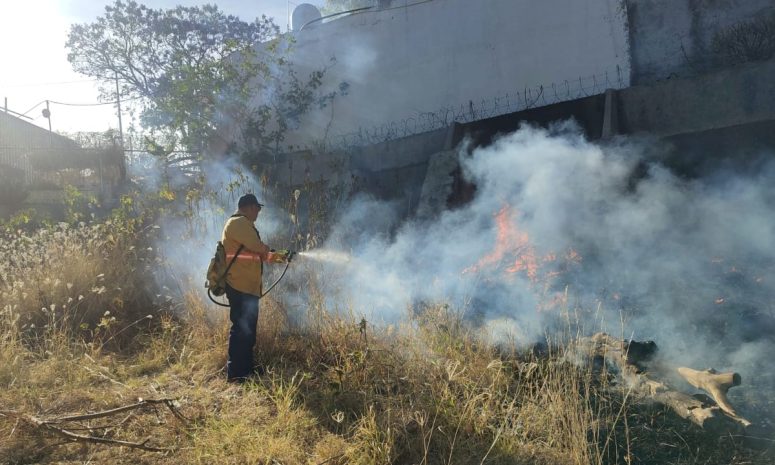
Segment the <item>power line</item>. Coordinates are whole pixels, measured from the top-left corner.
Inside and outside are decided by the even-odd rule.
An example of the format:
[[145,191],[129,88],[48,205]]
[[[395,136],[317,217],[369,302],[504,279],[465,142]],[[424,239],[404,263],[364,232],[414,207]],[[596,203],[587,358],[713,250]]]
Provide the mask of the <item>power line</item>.
[[[95,106],[110,105],[114,105],[118,103],[118,100],[114,101],[107,102],[87,103],[77,103],[61,102],[49,100],[50,103],[55,104],[66,106]],[[132,98],[122,99],[123,102],[130,101],[139,100],[144,97],[134,97]]]
[[39,102],[29,109],[21,114],[21,116],[25,116],[30,112],[42,104],[46,102],[46,100],[42,100],[44,101]]
[[[65,106],[86,107],[99,106],[110,105],[114,105],[118,103],[118,101],[101,102],[89,103],[83,103],[61,102],[47,99],[39,102],[29,109],[20,115],[25,115],[27,114],[39,106],[47,102],[53,104]],[[130,98],[124,99],[121,101],[132,101],[141,99],[144,97],[134,97]]]

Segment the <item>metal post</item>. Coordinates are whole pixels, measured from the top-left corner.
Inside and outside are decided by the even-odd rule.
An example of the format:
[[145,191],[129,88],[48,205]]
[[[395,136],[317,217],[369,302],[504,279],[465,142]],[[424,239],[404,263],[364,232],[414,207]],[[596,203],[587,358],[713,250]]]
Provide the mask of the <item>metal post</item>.
[[47,115],[46,117],[48,121],[49,130],[50,132],[52,131],[51,118],[50,113],[49,100],[46,100],[46,111]]
[[49,104],[49,100],[46,100],[46,104],[45,117],[46,117],[48,121],[49,134],[48,138],[49,140],[49,147],[50,149],[53,145],[52,138],[52,129],[51,116]]
[[124,140],[122,123],[121,106],[121,102],[120,97],[118,76],[116,71],[115,75],[116,91],[117,112],[118,114],[119,131],[121,146],[123,151]]
[[[120,167],[122,181],[124,180],[126,171],[126,159],[125,144],[123,130],[121,109],[120,90],[119,86],[118,75],[115,71],[116,95],[117,109],[119,128],[119,132],[121,152],[121,169]],[[131,144],[131,137],[130,139],[130,146]],[[111,192],[111,196],[114,194]]]
[[610,139],[619,133],[619,124],[617,100],[617,92],[613,89],[607,89],[605,93],[604,112],[601,138],[604,140]]
[[100,203],[103,203],[105,199],[105,192],[103,179],[104,175],[102,156],[104,152],[100,149],[98,152],[98,168],[99,190],[99,197]]
[[4,99],[4,108],[6,115],[8,112],[8,99],[6,96]]

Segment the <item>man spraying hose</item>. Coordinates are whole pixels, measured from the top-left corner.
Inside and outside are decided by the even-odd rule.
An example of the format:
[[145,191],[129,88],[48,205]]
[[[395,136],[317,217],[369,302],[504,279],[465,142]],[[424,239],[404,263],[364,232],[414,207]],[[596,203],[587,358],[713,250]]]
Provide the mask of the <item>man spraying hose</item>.
[[237,212],[228,219],[224,227],[221,240],[225,250],[227,261],[231,263],[225,277],[226,285],[225,290],[229,302],[231,326],[229,337],[227,372],[228,382],[242,383],[254,374],[260,375],[263,370],[260,366],[254,367],[253,350],[255,345],[259,310],[259,300],[262,295],[263,262],[278,263],[285,263],[291,258],[287,252],[276,253],[262,242],[260,235],[254,224],[263,205],[257,199],[253,194],[246,194],[239,198]]

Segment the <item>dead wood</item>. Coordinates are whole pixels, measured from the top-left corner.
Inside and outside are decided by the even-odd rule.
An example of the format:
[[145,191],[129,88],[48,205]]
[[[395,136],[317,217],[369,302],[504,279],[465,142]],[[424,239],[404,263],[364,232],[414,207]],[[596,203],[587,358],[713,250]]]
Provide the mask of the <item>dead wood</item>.
[[53,418],[46,421],[51,423],[73,421],[80,421],[101,418],[114,415],[123,412],[143,407],[148,405],[159,404],[163,404],[167,406],[175,416],[185,422],[187,421],[179,412],[174,405],[174,399],[140,399],[137,403],[104,411],[88,414]]
[[680,367],[676,369],[682,377],[693,386],[706,392],[711,396],[716,403],[726,414],[746,427],[750,426],[751,422],[741,417],[736,411],[728,399],[726,393],[732,387],[741,385],[741,378],[739,374],[733,372],[723,373],[719,373],[712,369],[700,371],[685,367]]
[[0,415],[17,418],[35,427],[49,431],[65,438],[70,442],[83,442],[134,448],[154,452],[171,452],[175,448],[156,447],[148,445],[151,437],[139,442],[135,442],[76,433],[71,429],[87,429],[92,430],[110,428],[115,428],[115,426],[102,427],[98,426],[86,428],[72,428],[63,426],[69,423],[105,418],[151,405],[164,404],[176,418],[187,425],[189,421],[179,412],[173,399],[140,399],[137,403],[99,412],[84,414],[48,418],[44,419],[14,411],[0,411]]
[[141,442],[133,442],[108,438],[104,438],[88,435],[78,434],[30,416],[25,416],[22,419],[66,438],[74,442],[85,442],[116,446],[122,446],[155,452],[170,452],[175,449],[169,448],[160,448],[147,445],[151,438],[148,438]]
[[577,349],[598,368],[612,366],[628,387],[632,394],[643,399],[649,399],[668,407],[681,417],[707,430],[722,432],[738,432],[739,425],[748,426],[735,414],[731,414],[723,408],[718,400],[714,403],[711,399],[687,394],[676,389],[660,379],[660,371],[665,369],[659,366],[652,367],[651,360],[658,347],[651,341],[644,342],[626,341],[615,338],[605,333],[598,333],[588,338],[581,338],[577,344]]

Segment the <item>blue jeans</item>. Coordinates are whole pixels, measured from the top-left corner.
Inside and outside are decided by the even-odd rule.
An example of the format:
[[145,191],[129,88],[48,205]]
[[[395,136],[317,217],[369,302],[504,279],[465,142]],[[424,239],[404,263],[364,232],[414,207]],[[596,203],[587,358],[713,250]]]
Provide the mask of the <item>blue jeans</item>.
[[257,325],[259,310],[259,297],[241,292],[227,285],[226,292],[230,306],[230,319],[232,323],[229,335],[229,340],[227,370],[228,379],[236,379],[245,378],[253,374],[254,367],[253,352],[256,340]]

